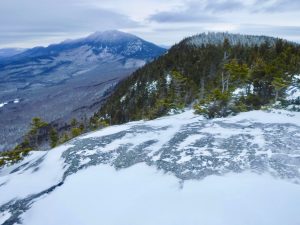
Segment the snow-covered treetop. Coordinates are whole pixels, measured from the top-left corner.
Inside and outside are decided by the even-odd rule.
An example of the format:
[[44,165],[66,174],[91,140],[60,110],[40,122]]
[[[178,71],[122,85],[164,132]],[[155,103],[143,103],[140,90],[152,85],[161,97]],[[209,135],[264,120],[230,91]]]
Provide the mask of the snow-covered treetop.
[[236,45],[240,44],[244,46],[252,46],[257,45],[259,46],[267,42],[271,45],[275,45],[275,44],[278,39],[278,38],[271,37],[265,36],[245,35],[239,34],[233,34],[226,32],[210,32],[206,33],[202,33],[188,38],[184,40],[185,42],[186,43],[191,45],[198,46],[210,44],[218,45],[223,43],[225,39],[227,39],[231,45]]

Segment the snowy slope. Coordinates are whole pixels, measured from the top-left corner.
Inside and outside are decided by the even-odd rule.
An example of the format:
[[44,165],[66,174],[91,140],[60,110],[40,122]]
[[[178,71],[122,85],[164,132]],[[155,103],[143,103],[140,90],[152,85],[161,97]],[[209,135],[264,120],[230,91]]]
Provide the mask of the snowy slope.
[[0,169],[0,224],[52,225],[57,224],[72,225],[81,224],[132,225],[193,225],[197,224],[214,225],[269,225],[295,225],[300,223],[299,207],[300,201],[300,113],[280,110],[268,111],[254,111],[223,119],[207,120],[200,116],[194,115],[193,111],[188,110],[183,113],[150,121],[140,121],[111,127],[84,135],[48,152],[33,152],[20,163]]

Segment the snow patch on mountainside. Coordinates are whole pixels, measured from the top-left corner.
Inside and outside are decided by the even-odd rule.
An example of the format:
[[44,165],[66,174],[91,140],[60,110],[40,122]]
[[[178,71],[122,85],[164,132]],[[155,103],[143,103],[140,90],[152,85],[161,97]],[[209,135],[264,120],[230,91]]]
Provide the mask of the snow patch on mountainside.
[[8,104],[7,102],[2,102],[4,103],[0,103],[0,108],[1,108]]
[[157,89],[158,81],[152,81],[151,83],[147,82],[147,84],[146,88],[149,94],[151,94],[157,91]]
[[133,59],[130,59],[126,60],[126,61],[124,65],[125,68],[135,68],[133,67],[138,68],[144,66],[146,63],[146,61],[142,60]]
[[12,104],[16,104],[20,102],[20,100],[21,99],[17,98],[16,99],[8,101],[7,101],[0,103],[0,108],[4,107],[5,105]]
[[9,211],[5,211],[5,212],[0,213],[0,224],[2,224],[8,220],[11,216],[11,213]]

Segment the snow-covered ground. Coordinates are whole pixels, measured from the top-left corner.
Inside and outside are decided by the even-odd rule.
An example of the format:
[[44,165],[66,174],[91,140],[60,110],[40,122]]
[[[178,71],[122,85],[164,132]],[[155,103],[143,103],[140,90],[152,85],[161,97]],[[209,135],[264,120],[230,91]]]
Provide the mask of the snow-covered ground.
[[54,225],[58,224],[71,225],[81,224],[132,225],[183,225],[203,224],[208,225],[283,225],[298,225],[300,221],[299,209],[300,197],[300,113],[281,110],[265,111],[254,111],[223,119],[208,120],[194,114],[192,110],[188,110],[183,113],[150,121],[141,121],[110,127],[84,135],[48,152],[33,152],[20,163],[2,168],[0,172],[0,224]]
[[[230,174],[223,177],[213,176],[207,178],[200,182],[192,180],[180,184],[180,180],[170,174],[164,174],[144,164],[139,164],[124,170],[117,171],[110,166],[99,165],[80,171],[74,176],[69,177],[62,187],[57,188],[52,194],[45,196],[38,201],[22,216],[23,224],[34,225],[52,225],[56,224],[73,225],[80,225],[84,224],[95,225],[101,224],[112,225],[130,224],[135,225],[190,225],[198,224],[213,225],[242,225],[273,224],[271,225],[294,224],[299,224],[300,186],[274,179],[268,175],[258,176],[250,173],[236,174]],[[273,204],[275,199],[278,204]]]

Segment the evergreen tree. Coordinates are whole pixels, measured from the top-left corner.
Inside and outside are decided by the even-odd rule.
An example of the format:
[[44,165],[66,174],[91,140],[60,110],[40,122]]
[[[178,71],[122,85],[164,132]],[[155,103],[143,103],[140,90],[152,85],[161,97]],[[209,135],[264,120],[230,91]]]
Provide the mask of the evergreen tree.
[[80,128],[73,128],[72,127],[71,132],[73,138],[79,136],[82,132]]
[[275,102],[277,102],[279,96],[279,92],[284,88],[288,86],[287,82],[281,77],[275,77],[273,81],[272,82],[272,86],[274,87],[275,91]]
[[53,148],[57,146],[58,142],[59,139],[57,130],[56,129],[52,127],[50,130],[49,137],[50,135],[50,146]]
[[76,127],[78,123],[76,119],[77,118],[73,118],[71,121],[71,123],[70,123],[72,127]]

